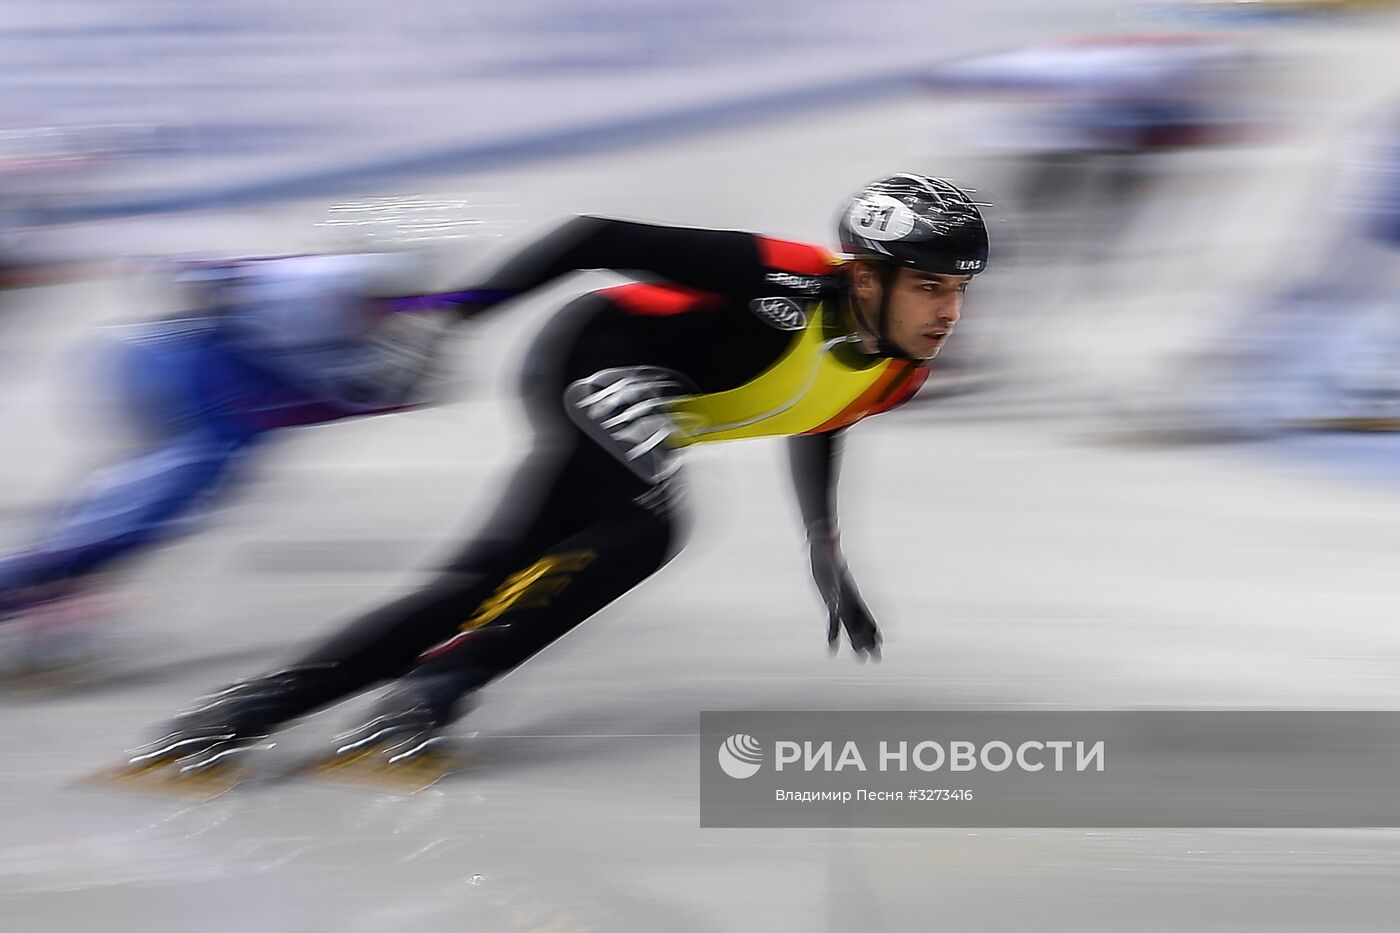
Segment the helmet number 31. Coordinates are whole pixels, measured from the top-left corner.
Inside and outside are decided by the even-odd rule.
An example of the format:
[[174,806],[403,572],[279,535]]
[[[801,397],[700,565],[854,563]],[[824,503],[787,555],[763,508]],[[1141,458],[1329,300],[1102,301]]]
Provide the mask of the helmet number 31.
[[853,231],[870,240],[881,241],[899,240],[909,234],[915,225],[915,216],[902,201],[888,195],[876,194],[857,199],[850,207],[848,221]]

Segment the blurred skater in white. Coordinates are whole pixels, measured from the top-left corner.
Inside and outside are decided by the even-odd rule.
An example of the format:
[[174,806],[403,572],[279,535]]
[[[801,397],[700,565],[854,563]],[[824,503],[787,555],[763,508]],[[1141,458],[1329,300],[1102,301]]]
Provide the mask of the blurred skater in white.
[[1237,95],[1250,56],[1238,41],[1220,35],[1170,35],[1085,37],[974,58],[938,68],[928,76],[930,88],[978,96],[977,146],[983,154],[1005,158],[1010,176],[999,187],[1018,232],[1019,260],[1059,263],[1071,258],[1083,263],[1104,259],[1130,230],[1135,213],[1155,187],[1171,181],[1174,155],[1188,149],[1221,145],[1249,138],[1257,128],[1246,118]]
[[[1081,37],[975,57],[935,68],[926,79],[939,104],[955,108],[939,122],[953,132],[965,125],[971,137],[965,144],[988,180],[977,196],[989,202],[988,215],[995,226],[1014,232],[1008,243],[1010,274],[981,326],[942,365],[945,377],[954,367],[981,384],[995,383],[1014,373],[1020,381],[1050,378],[1057,398],[1085,373],[1038,373],[1082,332],[1100,333],[1102,321],[1088,319],[1097,308],[1139,288],[1131,262],[1140,258],[1155,262],[1176,245],[1190,209],[1177,194],[1200,187],[1200,160],[1263,134],[1262,110],[1251,99],[1255,56],[1235,37],[1210,34],[1153,34]],[[1021,348],[1036,347],[1026,359]]]

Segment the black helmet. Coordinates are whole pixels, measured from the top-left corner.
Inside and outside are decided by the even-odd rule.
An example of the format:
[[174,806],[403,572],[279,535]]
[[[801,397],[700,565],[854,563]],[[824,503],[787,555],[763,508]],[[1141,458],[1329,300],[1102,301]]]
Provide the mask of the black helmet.
[[976,205],[965,192],[947,180],[906,173],[893,175],[871,183],[850,199],[839,221],[839,236],[842,249],[856,258],[902,265],[932,273],[971,275],[985,270],[989,249],[986,226]]

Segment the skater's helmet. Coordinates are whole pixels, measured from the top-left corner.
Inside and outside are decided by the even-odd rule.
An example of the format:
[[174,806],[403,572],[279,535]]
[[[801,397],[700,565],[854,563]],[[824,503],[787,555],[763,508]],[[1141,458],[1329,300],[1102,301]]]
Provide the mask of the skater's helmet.
[[947,180],[915,174],[895,174],[870,183],[848,200],[837,226],[842,250],[858,259],[893,264],[936,274],[973,275],[985,270],[989,253],[988,233],[981,212],[966,192]]

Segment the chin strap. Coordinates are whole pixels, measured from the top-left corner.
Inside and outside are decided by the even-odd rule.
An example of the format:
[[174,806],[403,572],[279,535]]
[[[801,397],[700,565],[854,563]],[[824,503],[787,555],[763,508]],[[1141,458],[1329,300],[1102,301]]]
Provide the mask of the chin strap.
[[[875,331],[876,343],[875,356],[894,359],[911,360],[916,359],[894,345],[888,337],[888,312],[892,287],[898,275],[899,266],[891,263],[881,265],[880,273],[881,285],[881,300],[877,315]],[[854,296],[851,297],[853,312],[856,307]]]

